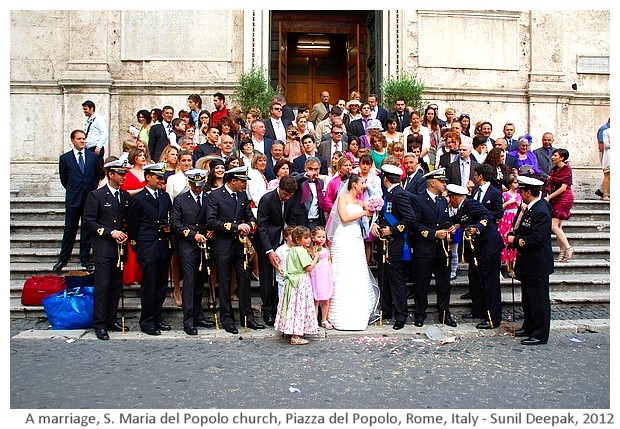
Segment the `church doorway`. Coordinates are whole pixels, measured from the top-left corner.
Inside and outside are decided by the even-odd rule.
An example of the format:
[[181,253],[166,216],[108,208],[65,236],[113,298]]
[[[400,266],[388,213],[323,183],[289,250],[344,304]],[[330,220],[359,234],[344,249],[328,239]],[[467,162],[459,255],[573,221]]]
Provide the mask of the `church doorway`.
[[335,105],[339,99],[349,100],[349,94],[353,91],[360,92],[365,100],[369,92],[377,91],[376,83],[380,81],[380,53],[377,49],[380,31],[380,11],[271,11],[271,58],[270,69],[271,83],[274,88],[281,87],[289,105],[293,107],[301,105],[312,105],[320,101],[320,93],[325,90],[331,93],[330,103]]

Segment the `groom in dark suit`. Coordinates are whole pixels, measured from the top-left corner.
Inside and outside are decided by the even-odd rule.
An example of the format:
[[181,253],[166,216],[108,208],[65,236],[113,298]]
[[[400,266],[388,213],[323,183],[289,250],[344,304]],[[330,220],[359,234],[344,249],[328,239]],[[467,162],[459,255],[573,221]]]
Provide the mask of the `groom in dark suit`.
[[78,129],[71,132],[71,142],[74,148],[59,157],[59,175],[62,185],[66,189],[65,208],[65,223],[60,254],[58,260],[52,270],[57,271],[67,265],[72,252],[80,220],[82,225],[80,239],[80,264],[89,270],[95,269],[89,259],[89,254],[91,247],[91,231],[84,227],[83,215],[86,198],[89,193],[97,188],[98,182],[104,176],[100,159],[94,152],[85,150],[86,142],[86,135],[83,131]]
[[274,268],[279,266],[279,259],[275,252],[283,241],[283,230],[286,225],[293,225],[295,221],[291,198],[297,189],[297,180],[291,175],[280,178],[279,187],[264,194],[258,205],[257,220],[257,230],[258,238],[253,241],[258,255],[259,273],[262,304],[262,318],[268,326],[273,326],[278,307],[278,289],[274,279]]

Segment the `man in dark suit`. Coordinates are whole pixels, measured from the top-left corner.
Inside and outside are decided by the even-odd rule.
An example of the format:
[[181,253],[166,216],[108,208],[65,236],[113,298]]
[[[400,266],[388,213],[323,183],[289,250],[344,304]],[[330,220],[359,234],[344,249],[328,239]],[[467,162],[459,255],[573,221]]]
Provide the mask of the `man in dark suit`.
[[59,175],[62,185],[66,189],[65,204],[65,223],[60,253],[58,260],[54,266],[53,271],[61,270],[69,261],[74,245],[80,220],[82,225],[80,237],[80,264],[89,270],[94,268],[89,256],[91,245],[91,231],[84,227],[83,213],[86,199],[89,193],[97,188],[98,182],[103,176],[100,159],[94,152],[85,150],[86,142],[86,136],[84,130],[73,130],[70,136],[74,148],[59,157]]
[[[270,117],[264,120],[265,128],[265,137],[271,140],[276,140],[287,141],[286,129],[293,123],[291,121],[282,118],[282,105],[277,102],[272,102],[270,105]],[[266,150],[265,154],[268,154]]]
[[101,340],[109,340],[108,330],[115,331],[129,330],[125,326],[118,323],[117,318],[118,305],[122,290],[122,262],[125,244],[128,236],[124,231],[128,210],[130,195],[119,188],[124,181],[127,168],[133,167],[125,161],[116,160],[105,164],[104,168],[108,183],[104,186],[91,192],[86,199],[84,211],[84,228],[93,233],[93,252],[95,269],[94,278],[94,294],[93,325],[97,338]]
[[499,327],[501,320],[501,302],[500,279],[501,253],[504,247],[502,239],[497,230],[497,225],[494,221],[490,212],[484,208],[480,202],[472,198],[465,198],[469,191],[460,185],[448,184],[447,188],[451,207],[458,210],[451,219],[452,223],[460,225],[464,234],[465,256],[469,263],[469,271],[468,275],[472,304],[471,317],[486,319],[476,325],[476,329],[491,329]]
[[428,305],[428,291],[432,275],[434,274],[437,291],[437,303],[439,322],[453,327],[457,326],[456,322],[452,319],[449,308],[450,296],[450,263],[451,255],[449,249],[450,234],[454,233],[455,229],[450,220],[447,199],[441,195],[445,189],[445,180],[444,169],[438,169],[427,173],[424,177],[428,188],[423,194],[414,196],[411,200],[414,214],[413,226],[410,231],[412,235],[412,251],[414,267],[414,290],[415,302],[414,325],[418,327],[423,326]]
[[178,238],[178,250],[183,272],[182,304],[183,308],[183,327],[186,334],[191,335],[198,335],[197,327],[214,327],[215,323],[205,317],[202,306],[202,300],[204,292],[204,284],[208,271],[206,260],[206,243],[208,239],[212,239],[213,232],[207,230],[206,221],[206,213],[208,197],[203,191],[206,177],[206,171],[193,169],[185,172],[189,184],[189,188],[180,193],[174,200],[172,208],[170,223],[171,228]]
[[406,101],[402,98],[398,98],[395,102],[394,106],[395,110],[390,116],[396,119],[398,124],[397,127],[397,131],[402,132],[406,128],[410,126],[410,114],[406,107]]
[[171,256],[171,242],[169,221],[172,204],[169,194],[160,190],[165,172],[165,162],[143,166],[146,184],[145,188],[134,196],[130,202],[127,223],[127,228],[130,244],[135,251],[137,260],[141,263],[143,276],[140,290],[141,312],[139,323],[142,331],[149,335],[160,335],[162,330],[171,330],[171,326],[164,321],[162,315]]
[[286,100],[283,94],[276,94],[271,101],[280,103],[282,107],[282,119],[284,120],[291,121],[291,122],[295,121],[295,114],[292,108],[286,104]]
[[217,145],[220,137],[220,132],[218,128],[214,126],[209,126],[208,130],[206,135],[207,139],[204,143],[197,145],[194,151],[193,156],[193,162],[195,166],[197,160],[205,156],[213,154],[218,154],[220,150]]
[[278,289],[275,281],[274,268],[279,266],[280,260],[274,251],[283,243],[283,230],[286,225],[294,225],[295,221],[291,198],[297,189],[297,183],[295,178],[289,175],[281,178],[277,188],[264,194],[258,203],[257,220],[257,236],[254,242],[258,257],[259,273],[262,307],[262,316],[265,323],[269,326],[273,326],[277,312],[278,302]]
[[383,129],[386,129],[386,122],[388,114],[387,110],[385,109],[379,104],[377,95],[373,93],[369,95],[367,100],[370,105],[371,109],[371,115],[372,119],[377,119],[381,122]]
[[214,237],[213,250],[215,255],[219,278],[219,293],[221,322],[226,331],[233,334],[238,334],[231,302],[230,275],[233,270],[237,273],[237,294],[239,298],[240,319],[242,327],[246,324],[250,329],[264,329],[264,325],[256,323],[251,305],[250,286],[250,276],[251,266],[249,262],[249,254],[246,246],[249,246],[249,235],[256,227],[256,221],[250,208],[247,195],[244,190],[248,179],[247,171],[248,167],[244,166],[228,170],[224,176],[224,185],[209,194],[207,210],[207,228],[214,231]]
[[476,188],[471,191],[471,197],[481,203],[485,209],[489,211],[492,217],[492,220],[496,227],[499,221],[503,216],[503,200],[502,193],[492,186],[491,182],[494,172],[492,167],[487,164],[482,164],[474,167],[474,183],[476,184]]
[[536,156],[541,175],[541,180],[546,180],[549,176],[550,171],[553,166],[551,159],[552,154],[555,149],[552,145],[554,140],[552,132],[545,132],[542,137],[542,147],[535,150],[533,152]]
[[408,245],[407,230],[413,226],[414,216],[409,199],[409,193],[403,190],[400,184],[401,168],[385,163],[382,167],[383,181],[386,188],[385,203],[378,221],[371,226],[371,233],[382,240],[387,240],[387,260],[381,268],[384,272],[381,288],[381,307],[384,318],[389,319],[394,314],[394,322],[393,329],[398,330],[404,327],[408,318],[407,303],[407,297],[404,273],[404,264],[410,262],[411,256]]
[[449,164],[446,172],[446,176],[448,183],[456,184],[464,187],[471,190],[474,185],[473,179],[474,175],[474,168],[480,164],[471,157],[472,145],[469,143],[461,143],[459,147],[459,159]]
[[423,178],[424,174],[423,170],[419,163],[419,159],[414,153],[406,153],[403,158],[403,162],[407,176],[401,181],[402,187],[413,196],[421,194],[426,190],[426,180]]
[[348,133],[349,140],[351,140],[351,136],[355,136],[360,137],[367,134],[368,122],[372,119],[371,114],[371,105],[367,102],[363,102],[360,109],[361,118],[351,121],[349,126]]
[[302,174],[305,170],[305,166],[306,162],[309,157],[314,157],[319,160],[321,165],[319,174],[324,175],[328,175],[327,163],[326,159],[316,153],[314,140],[312,136],[308,134],[302,137],[302,146],[301,148],[303,152],[301,156],[294,158],[293,163],[293,171]]
[[326,206],[323,192],[324,188],[324,184],[322,180],[318,178],[321,164],[319,159],[315,157],[310,157],[306,160],[305,167],[305,172],[298,182],[298,188],[292,199],[292,203],[295,219],[294,224],[298,226],[305,226],[312,230],[315,226],[325,226],[326,219],[325,214]]
[[495,143],[496,147],[502,148],[505,152],[505,159],[504,163],[510,170],[512,174],[518,175],[518,162],[517,157],[509,154],[507,150],[507,146],[505,138],[501,137],[496,139]]
[[524,312],[524,321],[521,329],[514,334],[518,337],[525,337],[520,343],[524,345],[547,344],[550,328],[551,310],[549,294],[549,275],[554,272],[554,263],[551,245],[551,208],[547,202],[541,198],[542,181],[525,176],[519,176],[520,193],[528,209],[517,214],[513,227],[513,232],[507,235],[508,243],[518,250],[514,269],[516,277],[521,281],[522,297],[522,304]]

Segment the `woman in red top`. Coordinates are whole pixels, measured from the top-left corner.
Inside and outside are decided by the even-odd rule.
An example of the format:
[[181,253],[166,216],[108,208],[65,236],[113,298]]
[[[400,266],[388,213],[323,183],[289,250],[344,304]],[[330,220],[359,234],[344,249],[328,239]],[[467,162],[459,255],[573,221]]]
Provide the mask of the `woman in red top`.
[[[144,152],[137,147],[129,151],[128,162],[134,166],[128,170],[123,183],[120,188],[126,191],[132,196],[141,191],[146,185],[143,168],[146,163],[146,158]],[[138,284],[142,281],[142,272],[140,263],[136,259],[136,255],[129,245],[127,251],[127,259],[124,265],[123,276],[123,285]]]
[[544,189],[545,198],[550,204],[552,208],[552,230],[557,238],[560,250],[560,255],[556,262],[564,262],[570,260],[573,254],[574,250],[570,244],[562,228],[562,222],[570,218],[570,211],[574,202],[574,197],[571,189],[572,183],[572,170],[567,161],[570,153],[565,149],[560,148],[553,151],[551,160],[554,165],[550,172],[550,175]]

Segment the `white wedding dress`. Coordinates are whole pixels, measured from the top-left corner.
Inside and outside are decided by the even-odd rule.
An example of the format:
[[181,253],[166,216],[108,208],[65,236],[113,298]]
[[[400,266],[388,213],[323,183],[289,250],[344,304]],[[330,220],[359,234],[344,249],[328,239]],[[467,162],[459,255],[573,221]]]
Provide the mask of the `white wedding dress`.
[[[375,280],[370,271],[366,262],[365,250],[359,222],[357,220],[346,223],[341,222],[337,210],[332,210],[333,222],[335,222],[335,228],[330,249],[333,263],[333,277],[334,283],[333,294],[330,300],[329,314],[328,319],[337,330],[365,330],[368,325],[378,319],[378,312],[379,290]],[[351,203],[346,206],[347,212],[351,214],[360,213],[364,209],[356,204]],[[334,207],[338,207],[336,202]]]

